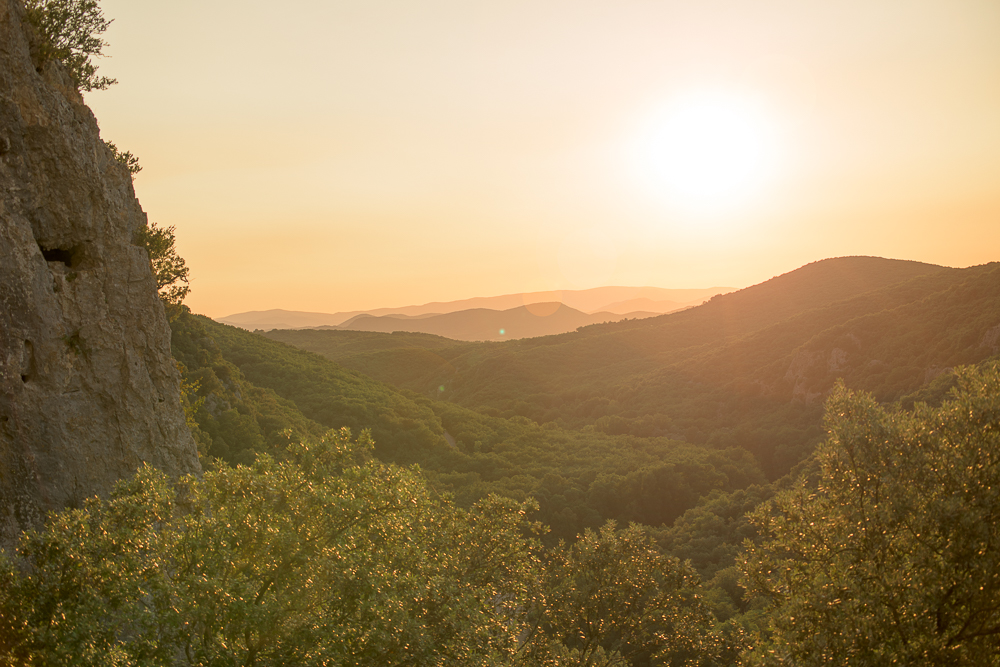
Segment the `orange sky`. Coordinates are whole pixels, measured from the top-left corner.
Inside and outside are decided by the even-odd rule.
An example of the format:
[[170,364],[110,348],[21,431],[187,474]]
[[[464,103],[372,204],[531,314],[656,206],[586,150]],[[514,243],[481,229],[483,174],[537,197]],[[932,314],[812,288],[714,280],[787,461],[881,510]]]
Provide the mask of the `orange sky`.
[[[824,257],[865,254],[963,267],[1000,259],[1000,2],[986,1],[772,1],[402,0],[194,1],[103,0],[112,58],[100,61],[101,74],[119,78],[118,86],[86,95],[106,138],[138,155],[144,168],[134,181],[139,198],[153,222],[176,226],[179,249],[192,269],[191,309],[214,316],[271,308],[330,312],[548,289],[577,289],[609,284],[671,287],[746,286]],[[688,207],[635,152],[647,149],[670,110],[699,95],[737,101],[733,109],[753,109],[766,127],[769,173],[745,198],[719,194],[726,207]],[[680,172],[700,173],[681,159]]]

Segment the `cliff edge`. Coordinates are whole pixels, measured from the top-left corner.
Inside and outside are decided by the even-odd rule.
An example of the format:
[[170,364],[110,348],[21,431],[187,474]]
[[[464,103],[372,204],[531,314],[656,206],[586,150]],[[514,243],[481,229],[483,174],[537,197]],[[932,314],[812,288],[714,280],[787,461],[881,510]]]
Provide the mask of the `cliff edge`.
[[179,377],[170,354],[170,332],[145,251],[131,243],[135,229],[146,222],[126,169],[114,159],[100,137],[96,120],[60,65],[47,65],[40,73],[31,59],[31,32],[23,25],[23,9],[16,0],[0,0],[0,545],[8,543],[25,527],[38,524],[47,510],[75,505],[88,496],[107,493],[118,479],[129,476],[145,461],[174,476],[200,470],[197,453],[179,402]]

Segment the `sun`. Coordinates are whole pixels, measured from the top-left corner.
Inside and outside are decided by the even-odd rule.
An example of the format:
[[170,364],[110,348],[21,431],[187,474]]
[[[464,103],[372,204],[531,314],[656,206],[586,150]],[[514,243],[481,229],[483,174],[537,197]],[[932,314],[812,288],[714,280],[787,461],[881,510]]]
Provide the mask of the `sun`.
[[779,160],[779,142],[775,125],[764,106],[751,97],[718,91],[698,91],[679,96],[650,115],[637,134],[632,151],[634,168],[645,188],[675,207],[693,212],[710,213],[737,209],[759,195],[774,177]]

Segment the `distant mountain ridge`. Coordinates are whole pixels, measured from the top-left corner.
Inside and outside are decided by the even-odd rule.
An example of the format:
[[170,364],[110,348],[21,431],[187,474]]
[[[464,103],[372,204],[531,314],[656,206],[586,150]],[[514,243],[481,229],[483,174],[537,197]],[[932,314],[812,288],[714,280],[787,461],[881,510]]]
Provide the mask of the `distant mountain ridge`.
[[[328,329],[275,330],[259,335],[192,316],[176,320],[173,342],[203,401],[198,416],[210,453],[237,462],[252,461],[253,453],[281,447],[288,429],[310,433],[328,428],[371,429],[379,457],[405,464],[417,463],[445,490],[468,505],[488,493],[539,499],[541,521],[552,527],[552,539],[567,539],[610,518],[662,527],[717,492],[723,492],[698,516],[718,519],[680,524],[688,537],[670,538],[677,555],[697,558],[707,573],[729,566],[744,536],[737,517],[772,494],[770,487],[747,486],[778,479],[801,464],[824,436],[822,399],[839,378],[850,388],[870,391],[882,403],[939,402],[953,378],[948,369],[1000,354],[1000,264],[960,269],[869,257],[845,257],[821,261],[682,311],[657,317],[586,326],[565,334],[499,342],[464,342],[432,334]],[[396,327],[433,320],[443,314],[361,317]]]
[[527,338],[502,344],[462,343],[420,334],[367,334],[345,331],[275,331],[266,336],[323,354],[338,363],[395,386],[505,417],[516,416],[573,429],[591,426],[604,432],[639,436],[662,433],[721,448],[741,447],[753,453],[772,479],[789,471],[822,436],[822,399],[840,376],[852,387],[869,391],[883,402],[923,400],[946,389],[947,370],[961,364],[977,363],[1000,352],[1000,263],[958,270],[916,262],[868,257],[844,257],[815,262],[752,287],[716,297],[703,305],[658,317],[589,326],[575,332],[543,338]]
[[479,308],[468,309],[449,313],[412,316],[394,314],[385,316],[359,315],[336,327],[314,327],[320,330],[332,329],[391,333],[397,331],[431,334],[462,341],[492,341],[509,340],[565,333],[591,324],[655,316],[660,313],[644,311],[622,315],[606,312],[588,314],[556,302],[551,302],[502,310]]
[[608,286],[590,289],[519,293],[488,297],[481,297],[445,302],[432,302],[420,305],[331,313],[295,311],[276,309],[238,313],[214,319],[220,322],[250,330],[295,329],[340,326],[361,315],[415,317],[447,314],[463,310],[486,309],[502,311],[533,305],[557,302],[587,314],[602,312],[619,315],[630,315],[639,311],[657,314],[671,312],[699,304],[715,295],[734,291],[734,287],[715,287],[699,289],[674,289],[651,287]]

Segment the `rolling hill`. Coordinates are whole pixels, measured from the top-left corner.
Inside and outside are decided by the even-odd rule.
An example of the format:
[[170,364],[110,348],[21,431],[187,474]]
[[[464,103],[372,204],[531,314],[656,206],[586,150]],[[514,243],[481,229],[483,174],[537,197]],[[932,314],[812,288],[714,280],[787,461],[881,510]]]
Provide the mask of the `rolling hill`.
[[354,337],[350,346],[323,343],[347,332],[270,332],[268,336],[328,355],[332,360],[394,385],[500,417],[519,416],[569,429],[592,428],[602,432],[649,436],[668,436],[710,446],[741,447],[753,452],[773,480],[792,468],[821,436],[821,400],[838,376],[851,386],[872,391],[883,401],[895,401],[927,389],[934,379],[955,365],[979,361],[997,352],[1000,327],[1000,266],[994,264],[954,270],[915,262],[851,256],[817,262],[752,287],[716,297],[700,307],[649,319],[589,326],[573,333],[501,343],[453,343],[427,338],[391,338],[367,349]]
[[1000,349],[1000,264],[954,269],[912,262],[856,257],[825,260],[683,311],[649,319],[586,326],[572,333],[500,342],[465,342],[429,334],[310,329],[253,333],[186,313],[173,322],[175,356],[184,363],[189,402],[202,452],[234,462],[249,462],[260,451],[280,457],[287,438],[315,437],[326,428],[371,429],[379,458],[403,464],[418,464],[434,488],[466,506],[489,493],[539,501],[538,519],[552,528],[545,541],[570,538],[609,519],[646,524],[668,552],[691,559],[725,605],[740,605],[740,593],[726,583],[739,543],[753,533],[743,514],[789,481],[788,471],[808,469],[812,447],[823,438],[822,399],[838,377],[888,403],[939,402],[951,384],[950,368],[996,356]]
[[643,522],[652,525],[668,524],[712,491],[734,491],[765,482],[763,473],[747,451],[740,449],[710,449],[662,437],[645,438],[587,430],[571,431],[519,417],[499,418],[387,385],[313,354],[256,334],[185,312],[172,321],[175,357],[181,362],[196,439],[203,454],[235,463],[249,463],[260,452],[280,458],[288,439],[315,438],[325,430],[349,427],[356,433],[368,429],[374,438],[376,454],[385,461],[407,465],[418,464],[439,493],[451,492],[465,506],[492,492],[517,499],[537,498],[540,508],[538,518],[553,529],[547,540],[570,539],[587,527],[597,527],[609,519]]

